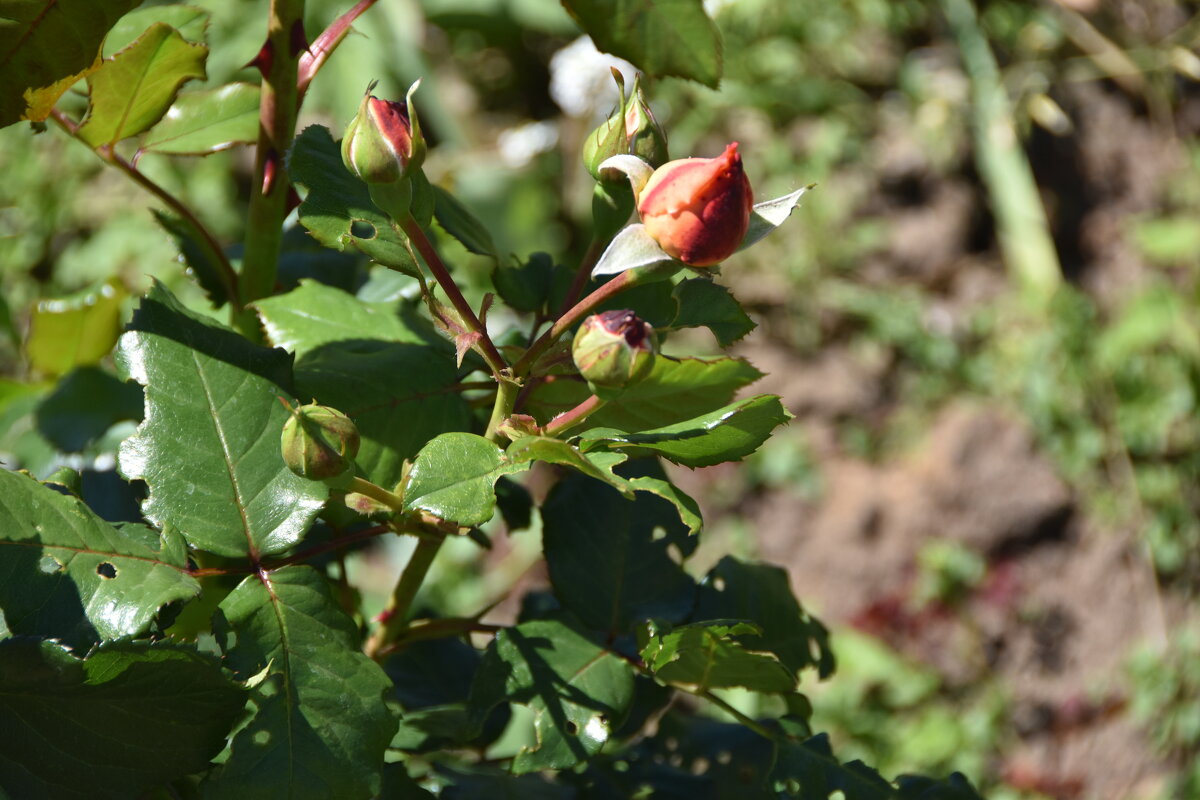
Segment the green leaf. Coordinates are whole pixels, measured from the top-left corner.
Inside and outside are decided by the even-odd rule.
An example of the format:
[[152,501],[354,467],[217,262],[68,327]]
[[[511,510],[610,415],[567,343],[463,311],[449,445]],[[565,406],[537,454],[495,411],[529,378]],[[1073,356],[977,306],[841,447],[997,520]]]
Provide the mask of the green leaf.
[[105,370],[90,366],[76,369],[60,380],[38,406],[36,416],[38,428],[47,439],[64,452],[81,452],[121,420],[141,420],[143,404],[141,389],[136,385],[121,381]]
[[572,767],[598,753],[627,712],[633,696],[634,678],[632,667],[617,655],[600,647],[578,629],[559,620],[536,620],[500,631],[486,653],[471,694],[473,702],[480,716],[502,700],[528,705],[534,712],[535,745],[521,750],[512,761],[513,774]]
[[432,188],[435,196],[434,215],[437,221],[447,232],[461,243],[469,252],[498,259],[498,255],[491,235],[475,215],[450,193],[435,184]]
[[105,35],[121,16],[138,4],[141,0],[0,0],[0,67],[5,75],[0,84],[0,128],[23,119],[44,120],[61,95],[97,64]]
[[367,185],[349,172],[342,163],[339,146],[333,139],[328,129],[321,126],[309,126],[296,139],[287,162],[292,181],[309,190],[298,210],[300,223],[322,244],[340,251],[354,247],[380,263],[410,275],[420,275],[420,270],[404,236],[393,228],[389,217],[377,208],[371,200]]
[[722,348],[729,347],[757,327],[727,288],[705,278],[696,278],[683,281],[674,287],[673,295],[678,305],[678,312],[671,327],[709,327]]
[[748,230],[738,250],[749,247],[769,234],[782,225],[799,204],[800,200],[815,184],[813,184],[781,197],[755,204],[752,213]]
[[125,293],[117,281],[111,280],[98,289],[84,292],[65,298],[39,301],[31,313],[29,337],[26,342],[26,355],[32,367],[49,375],[63,375],[76,366],[94,364],[110,353],[121,332],[121,302]]
[[702,621],[663,632],[657,623],[648,623],[641,644],[641,655],[658,680],[685,687],[690,691],[702,691],[714,688],[740,687],[763,692],[789,692],[795,690],[796,680],[792,672],[771,654],[755,653],[744,648],[735,637],[752,637],[762,630],[747,621]]
[[290,355],[254,345],[221,324],[187,310],[164,288],[156,283],[143,301],[118,347],[118,357],[132,378],[145,386],[145,423],[120,447],[119,464],[125,477],[146,480],[150,493],[142,508],[146,518],[159,525],[174,524],[191,545],[224,556],[270,555],[287,550],[301,539],[329,493],[324,484],[306,480],[292,473],[281,460],[280,435],[288,413],[277,398],[292,397]]
[[209,50],[204,46],[187,42],[176,30],[163,23],[155,23],[129,47],[119,52],[88,77],[90,92],[90,105],[88,115],[78,132],[79,137],[93,147],[109,145],[147,130],[161,118],[171,104],[180,86],[189,80],[206,78],[204,64]]
[[653,616],[676,622],[685,619],[693,604],[695,584],[668,552],[673,544],[685,555],[690,553],[696,542],[672,505],[660,497],[641,492],[632,500],[624,499],[613,487],[579,474],[573,474],[556,484],[543,505],[543,547],[551,583],[561,604],[590,626],[616,636],[629,632],[635,624]]
[[[606,394],[606,404],[587,419],[589,424],[629,432],[653,429],[712,412],[730,403],[735,392],[761,378],[763,374],[743,359],[727,357],[707,358],[676,358],[658,356],[648,376],[623,389]],[[560,380],[541,384],[531,395],[529,407],[547,421],[554,414],[569,409],[583,400],[589,393],[585,385],[576,381]]]
[[224,676],[214,659],[180,647],[126,642],[102,645],[81,662],[58,643],[20,638],[0,641],[0,726],[6,744],[0,752],[0,790],[12,798],[127,798],[209,766],[245,701],[244,692]]
[[205,155],[227,149],[237,144],[255,142],[258,137],[260,92],[259,86],[246,83],[231,83],[213,90],[183,94],[176,99],[160,122],[148,131],[141,143],[140,150],[179,155]]
[[434,331],[431,324],[404,306],[401,314],[397,314],[397,304],[365,302],[344,291],[305,278],[297,288],[285,294],[259,300],[255,305],[271,343],[303,356],[328,343],[353,340],[374,340],[411,344],[429,344],[452,358],[454,348]]
[[278,796],[280,787],[286,787],[289,798],[367,798],[378,792],[384,751],[397,727],[382,698],[391,685],[382,669],[362,653],[358,627],[338,606],[325,579],[309,566],[292,566],[247,578],[219,605],[218,632],[226,650],[228,663],[243,681],[268,669],[267,678],[254,689],[248,707],[251,716],[230,741],[228,758],[208,783],[206,796],[221,798],[258,798]]
[[834,657],[829,645],[828,632],[821,622],[804,611],[790,589],[787,571],[777,566],[741,562],[731,556],[726,556],[709,572],[700,585],[693,617],[697,619],[752,619],[761,629],[760,635],[740,641],[749,648],[773,652],[792,672],[814,666],[823,680],[834,672]]
[[130,45],[150,27],[156,23],[163,23],[175,29],[189,42],[204,44],[207,38],[207,31],[211,15],[207,10],[194,6],[179,4],[169,4],[138,8],[125,15],[115,24],[103,42],[103,57],[109,58]]
[[897,797],[896,789],[874,770],[857,761],[842,764],[833,754],[826,734],[821,734],[802,742],[784,740],[778,746],[776,759],[771,775],[774,785],[782,790],[795,786],[801,789],[803,798],[826,798],[836,791],[841,791],[845,797],[857,800],[892,800]]
[[406,511],[423,510],[440,518],[467,527],[481,524],[492,517],[495,507],[494,485],[499,477],[524,471],[529,465],[513,463],[500,448],[482,437],[468,433],[443,433],[431,441],[418,453],[410,471],[404,497]]
[[499,261],[492,272],[492,282],[501,298],[516,311],[532,312],[540,310],[546,303],[552,288],[554,268],[554,262],[551,256],[545,253],[539,252],[532,255],[527,261],[521,262],[514,257],[511,263]]
[[625,59],[652,77],[675,76],[693,80],[715,89],[719,83],[722,70],[721,45],[717,29],[705,13],[702,0],[563,0],[563,4],[599,49]]
[[312,398],[343,411],[357,424],[362,441],[356,462],[361,474],[381,486],[392,487],[399,481],[404,460],[412,460],[429,441],[440,434],[468,429],[472,423],[470,407],[455,388],[457,377],[452,355],[439,348],[398,342],[354,340],[328,343],[306,353],[296,366],[297,390],[302,398]]
[[775,395],[763,395],[740,401],[713,412],[684,422],[636,433],[625,433],[612,428],[598,428],[587,431],[581,437],[585,449],[592,450],[599,448],[619,450],[635,455],[658,454],[675,463],[691,467],[702,467],[741,459],[753,452],[770,436],[771,431],[791,418]]
[[186,548],[178,537],[165,532],[162,537],[140,525],[127,525],[117,528],[102,520],[77,497],[61,494],[20,473],[0,471],[0,609],[11,633],[58,638],[77,646],[144,633],[163,604],[196,597],[201,587],[187,572]]
[[225,305],[236,290],[233,286],[226,283],[226,268],[196,225],[190,220],[155,209],[151,210],[156,220],[171,238],[179,254],[179,259],[185,266],[185,272],[193,278],[204,291],[214,308],[218,309]]

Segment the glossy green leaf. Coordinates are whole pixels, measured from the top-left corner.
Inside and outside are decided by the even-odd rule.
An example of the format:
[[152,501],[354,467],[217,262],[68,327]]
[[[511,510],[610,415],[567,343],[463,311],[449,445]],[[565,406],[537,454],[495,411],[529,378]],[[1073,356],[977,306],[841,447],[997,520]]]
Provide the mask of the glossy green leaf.
[[381,668],[362,653],[358,628],[333,599],[327,581],[309,566],[292,566],[247,578],[220,604],[218,630],[231,668],[244,680],[268,670],[266,678],[253,691],[248,707],[249,719],[232,737],[226,761],[207,785],[206,796],[216,798],[259,798],[276,796],[280,787],[287,787],[289,798],[369,798],[379,791],[384,751],[396,729],[396,721],[382,700],[391,683]]
[[559,620],[536,620],[500,631],[486,653],[472,692],[472,700],[481,714],[503,700],[527,705],[534,711],[536,744],[520,751],[513,759],[512,772],[518,774],[553,768],[566,769],[596,754],[623,719],[633,698],[634,678],[632,667],[617,655],[600,647],[581,631]]
[[117,22],[104,40],[103,49],[103,58],[109,58],[130,45],[150,27],[156,23],[163,23],[175,29],[189,42],[204,44],[207,38],[207,31],[211,15],[209,11],[196,6],[181,4],[154,5],[138,8],[125,15]]
[[200,585],[187,572],[187,554],[182,540],[168,532],[162,536],[138,524],[115,527],[99,517],[78,498],[61,494],[20,473],[0,471],[0,609],[11,633],[58,638],[73,645],[83,646],[97,640],[107,640],[144,633],[162,605],[198,595]]
[[729,347],[757,327],[728,289],[706,278],[696,278],[683,281],[674,287],[673,296],[678,305],[678,313],[671,323],[671,327],[708,327],[722,347]]
[[761,630],[750,622],[736,621],[698,622],[662,632],[657,623],[648,623],[641,647],[641,654],[647,666],[659,680],[684,687],[691,691],[701,691],[716,688],[740,687],[763,692],[789,692],[795,689],[796,680],[792,672],[772,654],[751,652],[741,645],[736,637],[751,640]]
[[205,292],[214,308],[224,307],[236,290],[219,257],[194,223],[186,219],[155,209],[153,213],[156,220],[171,238],[179,254],[179,260],[185,267],[185,272],[194,279]]
[[121,303],[125,291],[113,280],[103,284],[100,288],[60,299],[41,300],[35,306],[31,314],[29,335],[24,349],[32,367],[49,375],[63,375],[76,366],[94,364],[109,354],[121,333]]
[[148,131],[141,143],[141,150],[180,155],[205,155],[227,149],[237,144],[255,142],[258,136],[260,91],[258,86],[246,83],[231,83],[216,89],[180,95],[166,112],[161,121]]
[[396,303],[375,303],[363,301],[344,291],[307,279],[301,281],[299,287],[287,293],[257,301],[255,305],[271,343],[303,356],[326,344],[339,341],[374,340],[420,345],[430,345],[453,359],[453,347],[436,332],[428,321],[414,313],[406,306],[398,309]]
[[716,89],[722,73],[721,43],[716,27],[706,14],[702,0],[563,0],[563,4],[579,24],[593,39],[598,49],[625,59],[651,76],[676,76],[696,81]]
[[204,46],[187,42],[176,30],[163,23],[155,23],[131,45],[108,60],[88,78],[90,90],[90,105],[88,115],[78,132],[80,138],[94,147],[112,144],[145,131],[156,123],[169,108],[180,86],[189,80],[206,78],[204,65],[208,51]]
[[434,215],[437,221],[447,232],[461,243],[469,252],[498,259],[498,255],[491,235],[474,214],[456,198],[441,187],[434,185],[433,190],[435,197]]
[[56,642],[17,638],[0,642],[0,730],[4,731],[4,746],[0,751],[0,792],[11,798],[77,798],[81,800],[138,797],[144,791],[208,767],[245,702],[244,692],[223,675],[215,659],[178,646],[125,642],[102,645],[81,662]]
[[494,484],[499,477],[528,469],[528,464],[513,463],[500,448],[482,437],[468,433],[444,433],[434,439],[418,453],[411,469],[404,496],[406,511],[420,510],[463,526],[479,525],[491,518],[495,508]]
[[692,606],[696,588],[692,579],[670,555],[672,544],[686,556],[696,545],[672,504],[649,493],[638,493],[633,500],[624,499],[614,488],[581,474],[572,474],[555,485],[543,506],[543,547],[551,583],[561,604],[591,627],[616,635],[628,633],[637,622],[654,617],[677,622],[685,619]]
[[22,119],[44,119],[62,94],[97,64],[104,36],[121,16],[138,4],[141,0],[0,0],[0,66],[5,76],[0,83],[0,128]]
[[635,455],[657,454],[675,463],[691,467],[702,467],[741,459],[753,452],[769,437],[773,429],[792,418],[775,395],[764,395],[746,399],[705,415],[671,425],[635,433],[625,433],[612,428],[595,428],[584,433],[581,438],[585,449],[616,449]]
[[755,204],[751,216],[749,228],[739,248],[744,249],[752,245],[766,236],[783,224],[798,205],[801,199],[814,185],[809,185],[790,194]]
[[343,164],[338,143],[334,141],[328,129],[321,126],[309,126],[296,139],[288,160],[290,178],[308,191],[298,211],[301,224],[322,244],[340,251],[354,247],[378,262],[411,275],[419,275],[420,271],[404,236],[393,228],[390,219],[373,204],[366,184],[350,173]]
[[834,672],[834,657],[829,645],[828,632],[821,622],[804,611],[792,592],[786,570],[772,565],[745,563],[727,555],[711,570],[700,584],[693,619],[752,619],[761,629],[760,634],[740,641],[750,649],[771,651],[793,672],[809,667],[815,667],[823,680]]
[[47,439],[64,452],[79,452],[101,437],[118,421],[141,419],[143,406],[142,392],[136,384],[121,381],[108,372],[92,365],[76,369],[60,380],[38,406],[36,416],[38,428]]
[[131,377],[145,387],[145,422],[120,448],[119,465],[126,477],[145,480],[150,490],[142,512],[155,524],[176,526],[192,546],[226,556],[268,555],[285,551],[300,540],[328,495],[325,485],[295,476],[283,463],[279,438],[288,413],[278,398],[293,397],[289,354],[255,345],[219,323],[186,310],[166,289],[157,283],[143,300],[119,346],[118,357]]
[[551,291],[555,264],[552,257],[548,254],[539,252],[532,255],[524,262],[515,258],[510,262],[499,261],[492,273],[492,282],[502,300],[517,311],[532,312],[541,309],[546,303]]

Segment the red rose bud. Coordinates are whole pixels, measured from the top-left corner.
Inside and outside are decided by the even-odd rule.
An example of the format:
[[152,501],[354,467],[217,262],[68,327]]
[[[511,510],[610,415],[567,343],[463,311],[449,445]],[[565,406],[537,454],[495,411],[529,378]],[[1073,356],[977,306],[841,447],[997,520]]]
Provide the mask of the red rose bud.
[[654,355],[653,328],[628,310],[614,310],[593,315],[587,318],[577,331],[572,347],[572,358],[581,375],[596,387],[619,388],[643,377],[652,365]]
[[381,100],[371,95],[372,83],[364,96],[358,112],[347,128],[342,141],[342,160],[348,169],[369,184],[394,184],[404,179],[423,162],[426,148],[411,101],[416,85],[410,90],[404,102]]
[[281,446],[284,462],[293,473],[312,480],[323,480],[338,476],[351,468],[360,444],[358,429],[347,416],[332,408],[310,404],[294,409],[284,426],[281,437]]
[[753,204],[753,194],[735,143],[730,144],[721,156],[712,159],[690,158],[668,162],[654,172],[638,196],[638,210],[647,233],[672,257],[690,266],[704,267],[717,264],[737,250],[746,234]]

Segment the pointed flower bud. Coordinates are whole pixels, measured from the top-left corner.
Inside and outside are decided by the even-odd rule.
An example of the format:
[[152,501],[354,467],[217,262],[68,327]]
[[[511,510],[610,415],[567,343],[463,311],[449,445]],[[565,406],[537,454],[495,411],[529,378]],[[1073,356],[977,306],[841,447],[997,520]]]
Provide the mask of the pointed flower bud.
[[323,480],[335,477],[351,469],[360,444],[359,434],[355,425],[346,415],[332,408],[311,404],[294,409],[284,426],[281,437],[282,454],[286,465],[296,474],[312,480]]
[[640,75],[635,79],[630,96],[626,97],[623,77],[619,71],[613,71],[620,90],[620,101],[613,114],[585,139],[583,151],[584,162],[590,174],[598,181],[605,184],[624,185],[625,177],[615,170],[600,170],[599,165],[611,156],[632,154],[646,161],[654,168],[667,161],[667,144],[665,132],[653,116],[640,85]]
[[721,156],[712,159],[690,158],[668,162],[654,171],[638,196],[638,210],[647,233],[672,257],[690,266],[703,267],[716,265],[738,249],[747,232],[753,203],[752,189],[743,169],[736,142],[730,144]]
[[369,85],[356,115],[347,128],[342,141],[342,160],[348,169],[369,184],[394,184],[408,177],[424,161],[426,147],[411,100],[419,82],[411,87],[404,102],[381,100],[370,94],[375,84]]
[[644,376],[652,365],[654,355],[653,328],[628,310],[613,310],[589,316],[581,325],[573,341],[572,354],[575,365],[583,377],[596,387],[611,388],[623,387]]

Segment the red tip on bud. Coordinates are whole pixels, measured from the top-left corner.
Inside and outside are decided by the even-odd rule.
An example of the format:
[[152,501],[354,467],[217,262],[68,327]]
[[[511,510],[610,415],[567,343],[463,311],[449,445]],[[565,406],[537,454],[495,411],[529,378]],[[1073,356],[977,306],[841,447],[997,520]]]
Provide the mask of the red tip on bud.
[[579,373],[595,387],[618,388],[627,385],[644,376],[651,366],[654,354],[653,328],[628,310],[612,310],[590,316],[581,325],[573,341],[572,356]]
[[714,158],[691,158],[667,162],[653,173],[638,197],[638,210],[646,230],[670,256],[690,266],[703,267],[716,265],[737,250],[746,234],[753,204],[753,194],[735,143],[729,145],[721,156]]
[[359,111],[346,130],[342,144],[342,158],[347,168],[369,184],[395,184],[405,179],[424,161],[425,145],[411,101],[415,83],[404,102],[383,100],[370,95],[372,84],[359,107]]

